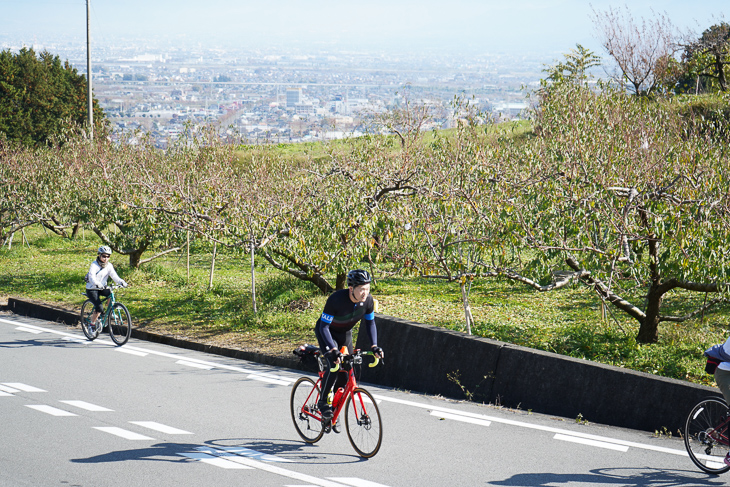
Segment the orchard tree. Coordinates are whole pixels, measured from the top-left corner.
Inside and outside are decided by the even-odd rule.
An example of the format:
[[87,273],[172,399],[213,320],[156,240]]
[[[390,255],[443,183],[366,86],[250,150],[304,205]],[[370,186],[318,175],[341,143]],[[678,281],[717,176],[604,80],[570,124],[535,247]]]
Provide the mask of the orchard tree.
[[[684,322],[727,300],[730,273],[727,264],[730,253],[730,162],[724,142],[686,129],[676,113],[665,106],[610,90],[596,93],[579,86],[566,86],[543,99],[538,119],[540,135],[517,153],[505,154],[509,173],[504,182],[509,209],[510,234],[519,235],[521,246],[534,252],[534,258],[511,276],[544,288],[575,279],[591,287],[602,300],[639,322],[637,342],[652,343],[658,341],[658,327],[661,322]],[[678,290],[700,293],[701,299],[685,300],[682,314],[666,313],[665,298]],[[706,293],[716,297],[704,303]]]
[[694,77],[711,79],[715,81],[720,92],[728,92],[728,71],[730,64],[730,25],[725,21],[707,28],[698,39],[686,45],[683,57],[688,66],[689,74]]
[[593,21],[601,42],[607,53],[616,62],[617,70],[612,76],[622,87],[628,82],[636,96],[652,94],[666,77],[670,75],[670,70],[677,65],[671,61],[678,49],[677,40],[678,35],[676,29],[665,14],[659,14],[648,20],[642,18],[639,22],[635,21],[628,8],[623,9],[610,7],[605,11],[593,11]]
[[[68,62],[62,63],[59,58],[46,51],[38,55],[31,49],[22,48],[16,55],[9,50],[0,51],[0,131],[9,141],[17,141],[27,145],[47,144],[56,136],[63,136],[71,127],[76,133],[80,133],[87,120],[87,86],[85,76],[79,74]],[[94,100],[94,111],[95,131],[101,132],[105,125],[105,118],[102,110]]]

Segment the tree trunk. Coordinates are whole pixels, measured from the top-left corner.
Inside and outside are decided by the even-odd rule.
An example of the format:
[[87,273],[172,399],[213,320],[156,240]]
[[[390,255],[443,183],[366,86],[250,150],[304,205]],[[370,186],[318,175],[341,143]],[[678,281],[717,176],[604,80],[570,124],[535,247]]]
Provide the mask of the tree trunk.
[[718,79],[720,86],[720,88],[723,93],[727,91],[726,82],[724,72],[724,65],[721,58],[716,56],[716,66],[715,68],[718,73]]
[[336,275],[336,290],[344,289],[347,285],[347,274],[345,273],[341,273]]
[[466,289],[466,284],[463,279],[461,283],[460,281],[460,286],[462,295],[464,311],[465,313],[466,331],[468,335],[472,335],[471,326],[473,323],[473,317],[470,308],[468,297],[468,292]]
[[658,339],[658,329],[661,305],[664,292],[658,289],[659,286],[654,282],[649,290],[647,298],[647,306],[644,319],[640,321],[640,327],[636,339],[638,343],[657,343]]
[[143,254],[145,249],[136,249],[129,254],[129,264],[131,268],[139,268],[142,255]]

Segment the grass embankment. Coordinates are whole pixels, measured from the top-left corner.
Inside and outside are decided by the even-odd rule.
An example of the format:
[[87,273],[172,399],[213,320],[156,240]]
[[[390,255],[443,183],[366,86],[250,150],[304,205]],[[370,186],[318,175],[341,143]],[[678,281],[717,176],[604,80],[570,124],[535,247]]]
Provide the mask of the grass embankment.
[[[124,256],[114,255],[112,260],[120,275],[132,285],[118,296],[130,309],[135,325],[146,330],[244,349],[286,355],[299,343],[314,342],[313,326],[327,298],[315,288],[257,262],[256,273],[257,314],[252,313],[250,263],[247,255],[218,251],[212,289],[208,289],[212,252],[206,243],[195,242],[192,247],[188,282],[186,254],[169,255],[134,270],[129,268]],[[634,339],[638,325],[616,312],[606,320],[602,320],[599,302],[586,288],[578,286],[549,293],[538,293],[521,285],[495,280],[484,280],[474,284],[470,294],[476,334],[511,343],[694,382],[712,384],[712,377],[704,374],[702,352],[707,346],[724,340],[730,328],[730,314],[726,308],[689,323],[661,325],[659,344],[639,346]],[[12,249],[0,248],[0,296],[26,297],[78,309],[83,301],[83,278],[100,242],[89,232],[73,241],[47,234],[38,226],[25,230],[30,246],[22,245],[21,235],[17,233]],[[430,280],[407,278],[382,278],[373,289],[382,313],[457,330],[463,330],[463,312],[458,285]],[[681,311],[687,306],[686,296],[678,294],[667,299],[668,310]]]

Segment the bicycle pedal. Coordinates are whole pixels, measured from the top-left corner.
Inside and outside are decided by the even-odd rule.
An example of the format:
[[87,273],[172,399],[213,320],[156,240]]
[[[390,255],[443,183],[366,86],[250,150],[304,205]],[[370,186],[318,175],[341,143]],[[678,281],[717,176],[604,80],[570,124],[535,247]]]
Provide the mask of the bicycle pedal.
[[324,433],[328,434],[329,433],[332,431],[332,425],[331,420],[323,420],[323,429]]

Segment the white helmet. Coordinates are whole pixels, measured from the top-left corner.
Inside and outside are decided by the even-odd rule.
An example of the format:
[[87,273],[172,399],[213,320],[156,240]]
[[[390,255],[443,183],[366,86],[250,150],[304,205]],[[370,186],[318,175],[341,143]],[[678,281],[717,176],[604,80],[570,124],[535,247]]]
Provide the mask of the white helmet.
[[106,254],[111,255],[112,253],[112,251],[110,247],[105,245],[98,248],[98,254]]

